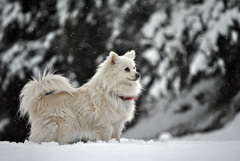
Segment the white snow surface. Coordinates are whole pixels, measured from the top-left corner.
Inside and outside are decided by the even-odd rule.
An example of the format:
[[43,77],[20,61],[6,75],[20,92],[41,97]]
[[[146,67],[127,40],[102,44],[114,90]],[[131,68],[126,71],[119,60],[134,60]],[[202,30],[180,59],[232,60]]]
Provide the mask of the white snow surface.
[[0,151],[1,161],[43,161],[51,161],[55,160],[60,161],[77,161],[81,160],[88,161],[94,161],[98,160],[105,161],[129,161],[127,160],[135,161],[133,160],[142,161],[181,161],[181,160],[185,161],[189,160],[193,161],[236,161],[240,156],[239,150],[240,146],[240,141],[230,142],[188,142],[184,141],[166,142],[157,142],[151,141],[147,142],[140,140],[135,140],[121,139],[121,143],[116,142],[118,141],[113,140],[109,142],[83,143],[80,142],[75,144],[69,145],[63,145],[61,146],[56,143],[48,143],[38,144],[26,141],[24,143],[20,143],[0,142]]

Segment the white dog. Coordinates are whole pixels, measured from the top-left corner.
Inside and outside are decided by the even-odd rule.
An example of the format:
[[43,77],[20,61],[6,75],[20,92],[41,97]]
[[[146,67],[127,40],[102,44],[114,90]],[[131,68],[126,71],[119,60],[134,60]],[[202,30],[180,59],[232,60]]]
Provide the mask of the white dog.
[[60,75],[56,75],[51,72],[44,71],[43,76],[39,76],[39,81],[35,78],[27,83],[22,90],[20,96],[21,103],[20,108],[21,115],[28,115],[31,128],[29,139],[37,143],[55,141],[61,144],[73,143],[83,139],[91,140],[92,141],[99,140],[108,141],[113,138],[120,141],[120,136],[124,127],[125,123],[133,119],[135,108],[135,103],[133,99],[138,96],[141,90],[141,86],[139,82],[140,74],[136,70],[134,59],[135,57],[135,51],[133,50],[120,57],[115,52],[111,52],[105,61],[101,64],[99,66],[96,73],[89,82],[79,88],[75,88],[70,84],[68,79]]

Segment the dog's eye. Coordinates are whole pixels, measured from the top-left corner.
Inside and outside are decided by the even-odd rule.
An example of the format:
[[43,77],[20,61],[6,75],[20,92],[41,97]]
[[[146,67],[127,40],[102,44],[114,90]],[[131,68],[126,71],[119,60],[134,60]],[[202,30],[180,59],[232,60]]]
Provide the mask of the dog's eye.
[[124,70],[128,72],[130,72],[129,66],[128,68],[127,66]]

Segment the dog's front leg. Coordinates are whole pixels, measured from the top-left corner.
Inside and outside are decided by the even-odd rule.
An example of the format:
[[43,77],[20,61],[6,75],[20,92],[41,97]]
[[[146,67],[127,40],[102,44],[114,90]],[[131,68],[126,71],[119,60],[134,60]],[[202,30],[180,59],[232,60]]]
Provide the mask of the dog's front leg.
[[100,134],[101,140],[108,142],[111,138],[113,131],[113,127],[110,125],[105,125],[107,126],[102,127],[100,131]]
[[112,137],[115,138],[119,143],[120,141],[121,132],[117,131],[116,131],[114,136]]
[[114,126],[114,130],[112,138],[114,138],[119,142],[120,142],[120,138],[122,133],[123,127],[124,129],[124,124],[119,124],[121,125],[118,124]]

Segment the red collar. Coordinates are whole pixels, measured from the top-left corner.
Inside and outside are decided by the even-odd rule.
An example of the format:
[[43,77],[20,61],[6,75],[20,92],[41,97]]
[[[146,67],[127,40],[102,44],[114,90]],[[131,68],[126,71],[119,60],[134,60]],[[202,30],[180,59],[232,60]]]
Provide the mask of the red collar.
[[134,99],[135,97],[134,96],[130,97],[126,96],[118,96],[117,94],[118,97],[124,101],[130,101]]

